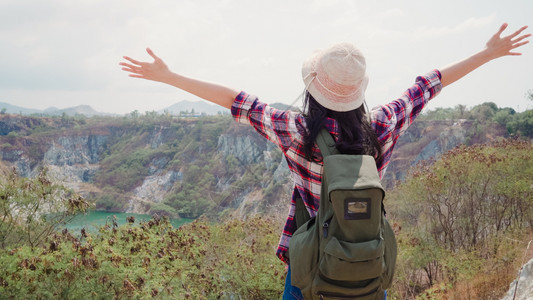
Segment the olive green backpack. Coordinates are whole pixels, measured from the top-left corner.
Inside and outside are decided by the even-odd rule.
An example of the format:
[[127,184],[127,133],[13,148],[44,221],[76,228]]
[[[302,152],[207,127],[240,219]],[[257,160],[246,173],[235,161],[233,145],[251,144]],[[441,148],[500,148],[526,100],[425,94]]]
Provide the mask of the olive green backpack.
[[381,185],[374,158],[367,155],[349,155],[339,154],[335,147],[335,142],[329,133],[324,128],[318,136],[316,141],[323,156],[323,168],[320,206],[316,216],[310,219],[302,201],[298,198],[295,218],[299,227],[290,240],[289,253],[291,272],[291,284],[300,288],[305,299],[383,299],[385,291],[391,286],[397,255],[397,245],[393,230],[386,219],[382,203],[385,193]]

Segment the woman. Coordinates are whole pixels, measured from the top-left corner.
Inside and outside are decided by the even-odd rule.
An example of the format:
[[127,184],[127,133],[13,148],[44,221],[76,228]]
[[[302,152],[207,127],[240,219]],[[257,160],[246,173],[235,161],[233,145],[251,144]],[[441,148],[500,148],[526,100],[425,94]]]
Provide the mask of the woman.
[[[375,157],[380,177],[383,177],[397,139],[403,133],[429,100],[436,96],[442,88],[456,81],[482,65],[494,59],[509,55],[522,55],[513,50],[528,43],[529,34],[522,34],[527,25],[507,36],[501,36],[508,24],[503,24],[487,43],[484,49],[465,59],[417,78],[415,84],[411,87],[397,100],[372,110],[368,117],[363,107],[365,89],[368,81],[365,58],[355,46],[345,43],[335,45],[314,55],[305,62],[302,69],[302,75],[306,88],[304,114],[290,111],[277,110],[258,100],[255,96],[221,85],[194,79],[172,72],[163,61],[147,48],[147,52],[155,61],[143,62],[124,56],[125,62],[121,62],[124,71],[129,72],[131,77],[147,79],[172,85],[209,101],[230,109],[236,121],[253,126],[260,134],[280,147],[286,158],[294,180],[294,188],[288,218],[281,236],[277,256],[288,264],[288,250],[289,240],[296,229],[294,217],[296,197],[301,197],[310,215],[314,216],[318,209],[322,171],[322,158],[314,140],[321,128],[325,127],[335,138],[338,150],[345,154],[369,154]],[[290,284],[290,276],[287,277],[284,299],[302,298],[298,289]]]

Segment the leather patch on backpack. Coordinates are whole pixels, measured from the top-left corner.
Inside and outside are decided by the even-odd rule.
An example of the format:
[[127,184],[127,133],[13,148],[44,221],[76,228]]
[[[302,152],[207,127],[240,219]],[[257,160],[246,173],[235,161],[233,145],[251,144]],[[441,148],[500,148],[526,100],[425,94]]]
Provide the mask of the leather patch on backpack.
[[348,198],[344,200],[344,220],[355,220],[370,219],[371,215],[371,198]]

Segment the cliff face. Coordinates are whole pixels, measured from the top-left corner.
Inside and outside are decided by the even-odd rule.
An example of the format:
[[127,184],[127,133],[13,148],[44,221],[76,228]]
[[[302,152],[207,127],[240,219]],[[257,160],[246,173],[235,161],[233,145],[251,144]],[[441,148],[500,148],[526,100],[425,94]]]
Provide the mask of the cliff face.
[[[164,122],[159,120],[153,121],[148,125],[140,123],[136,120],[119,125],[108,126],[85,124],[79,130],[50,128],[46,133],[32,134],[31,127],[55,123],[50,120],[20,117],[0,118],[0,159],[12,164],[22,176],[34,176],[43,165],[55,179],[89,197],[106,198],[109,203],[100,208],[112,207],[116,210],[149,214],[157,204],[169,205],[179,213],[185,211],[187,197],[203,198],[205,209],[225,210],[230,209],[242,216],[254,212],[285,212],[290,194],[292,183],[287,165],[278,149],[251,129],[234,123],[227,117],[219,117],[207,122],[202,118],[184,121],[168,120]],[[398,180],[402,179],[410,167],[422,160],[437,158],[443,153],[466,141],[472,122],[465,121],[445,122],[415,122],[399,140],[384,180],[384,185],[389,188]],[[190,189],[207,189],[192,193]]]
[[[383,180],[384,185],[389,188],[393,186],[396,181],[402,181],[410,168],[422,161],[438,159],[443,153],[467,142],[467,137],[472,125],[471,121],[464,120],[454,121],[420,121],[416,122],[400,137],[394,150],[391,162]],[[483,142],[491,140],[488,135]]]
[[99,158],[106,144],[107,136],[85,135],[87,136],[63,136],[51,141],[43,157],[42,164],[48,167],[51,176],[63,182],[73,184],[83,182],[87,183],[92,181],[99,166]]
[[268,143],[264,140],[258,140],[250,135],[239,136],[235,135],[226,134],[222,134],[218,139],[217,146],[217,150],[221,153],[226,156],[231,155],[235,157],[238,161],[244,164],[258,163],[263,160],[263,149],[272,144]]
[[[207,184],[208,198],[214,201],[216,205],[205,205],[206,209],[223,210],[232,209],[243,215],[253,212],[263,212],[273,207],[273,199],[286,198],[288,191],[290,180],[288,170],[279,150],[249,129],[236,125],[227,116],[219,117],[221,124],[203,119],[169,120],[162,122],[152,120],[148,123],[138,120],[127,120],[117,126],[117,119],[111,125],[87,124],[60,127],[57,119],[11,116],[3,116],[0,120],[0,159],[14,167],[21,176],[28,177],[35,176],[43,166],[52,178],[90,198],[107,199],[99,208],[141,213],[154,213],[153,208],[158,204],[175,204],[172,208],[180,214],[182,205],[171,199],[173,195],[199,188],[195,183],[213,174],[215,179]],[[206,194],[192,195],[187,194],[183,197],[201,198]],[[262,190],[270,187],[270,194],[266,198]],[[114,171],[118,175],[106,176]],[[267,204],[261,201],[268,198]],[[193,180],[192,173],[197,173]]]
[[273,214],[284,215],[289,202],[292,183],[288,166],[279,149],[274,145],[250,129],[243,132],[230,132],[220,135],[217,144],[217,151],[225,161],[234,157],[239,165],[243,166],[248,177],[243,183],[244,187],[236,188],[237,181],[233,174],[228,174],[219,179],[217,185],[221,192],[230,192],[234,195],[233,204],[229,207],[234,207],[236,214],[240,217],[259,212],[265,212]]
[[[38,141],[24,142],[22,147],[18,146],[4,146],[0,153],[2,160],[12,163],[15,167],[20,175],[26,177],[30,177],[36,174],[37,169],[41,166],[48,167],[50,175],[59,180],[66,183],[86,182],[90,182],[94,176],[94,172],[98,169],[99,157],[106,142],[106,136],[84,135],[86,136],[61,136],[50,139],[44,138]],[[28,148],[23,146],[28,143]],[[38,146],[34,144],[38,142]]]

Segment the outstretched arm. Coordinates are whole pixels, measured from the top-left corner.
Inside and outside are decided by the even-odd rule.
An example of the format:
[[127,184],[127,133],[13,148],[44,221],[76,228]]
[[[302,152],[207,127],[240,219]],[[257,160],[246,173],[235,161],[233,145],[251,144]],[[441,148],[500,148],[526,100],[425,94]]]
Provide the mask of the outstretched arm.
[[446,86],[458,80],[487,62],[500,57],[510,55],[520,55],[522,54],[514,51],[515,49],[528,43],[528,39],[532,34],[521,34],[527,27],[526,25],[508,36],[501,37],[501,35],[508,25],[506,22],[500,28],[497,33],[493,35],[486,45],[485,49],[465,59],[440,69],[442,86]]
[[151,49],[147,48],[146,51],[155,60],[152,62],[141,62],[126,56],[123,58],[129,62],[121,62],[122,70],[130,72],[130,77],[139,78],[165,83],[174,86],[211,102],[227,108],[231,108],[235,98],[240,92],[222,85],[218,84],[191,78],[172,72],[164,62],[164,61],[155,55]]

